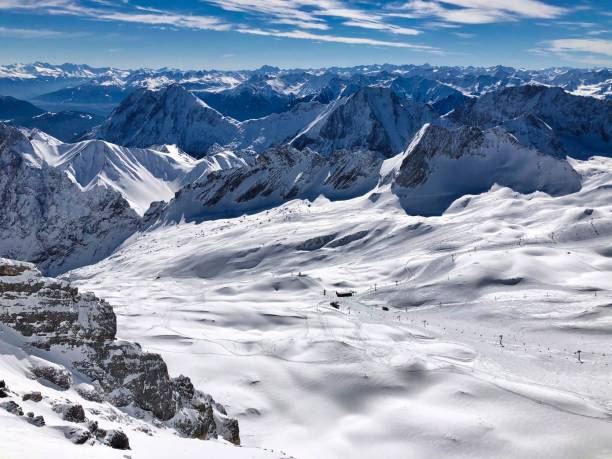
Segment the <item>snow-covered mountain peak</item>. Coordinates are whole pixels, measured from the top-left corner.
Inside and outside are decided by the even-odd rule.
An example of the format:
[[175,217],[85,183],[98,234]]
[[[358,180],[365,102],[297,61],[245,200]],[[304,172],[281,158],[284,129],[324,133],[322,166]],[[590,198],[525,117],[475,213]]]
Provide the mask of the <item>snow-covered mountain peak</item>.
[[83,189],[69,178],[64,172],[46,163],[47,154],[41,154],[30,142],[26,135],[16,128],[0,124],[0,188],[3,198],[3,205],[0,214],[0,252],[13,258],[38,263],[46,272],[57,273],[104,258],[138,228],[139,218],[119,192],[111,189],[99,187]]
[[41,168],[44,162],[43,158],[35,151],[25,133],[21,130],[0,122],[0,163],[3,167],[12,164],[17,164],[24,161],[30,166]]
[[[540,85],[525,85],[516,87],[510,87],[487,93],[478,98],[471,99],[451,112],[447,118],[459,124],[477,126],[488,128],[502,124],[526,115],[533,115],[541,120],[554,131],[567,154],[575,157],[582,158],[595,154],[609,155],[612,150],[612,101],[600,100],[595,98],[572,95],[560,88]],[[531,129],[535,126],[531,117]],[[534,146],[538,146],[534,136]],[[527,126],[518,130],[526,130]]]
[[224,144],[235,135],[238,129],[238,123],[233,119],[225,117],[179,85],[174,84],[155,91],[141,89],[130,94],[113,112],[110,116],[95,133],[94,136],[127,146],[142,147],[163,143],[178,145],[187,152],[198,157],[205,155],[209,147],[216,143]]
[[121,147],[102,140],[88,140],[72,144],[64,143],[50,143],[46,138],[32,138],[32,144],[38,156],[50,166],[67,174],[69,178],[83,190],[90,190],[97,187],[109,188],[118,191],[138,214],[143,215],[153,201],[171,198],[178,189],[185,184],[186,178],[199,162],[175,148],[169,148],[165,151],[146,149]]
[[380,87],[364,87],[348,97],[333,102],[325,112],[301,134],[292,141],[292,145],[300,148],[309,147],[323,154],[328,154],[337,149],[359,149],[377,151],[387,156],[392,156],[404,150],[412,137],[424,123],[432,121],[438,116],[429,106],[401,98],[390,88]]
[[405,153],[388,161],[383,167],[383,183],[391,183],[391,187],[408,213],[430,215],[443,212],[453,201],[463,195],[482,193],[495,184],[506,186],[523,193],[530,193],[538,190],[554,195],[568,194],[580,189],[580,178],[568,162],[555,156],[541,152],[532,147],[520,144],[516,137],[499,126],[485,130],[472,126],[463,126],[455,129],[429,124],[423,127],[415,137]]

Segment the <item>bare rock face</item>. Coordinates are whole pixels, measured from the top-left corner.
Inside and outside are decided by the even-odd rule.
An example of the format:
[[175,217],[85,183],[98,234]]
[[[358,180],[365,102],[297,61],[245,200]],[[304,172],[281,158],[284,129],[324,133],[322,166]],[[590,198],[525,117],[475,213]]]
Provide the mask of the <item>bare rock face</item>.
[[42,401],[42,397],[43,398],[41,393],[37,391],[33,391],[31,392],[25,393],[22,397],[22,401],[26,401],[30,400],[34,402],[38,402]]
[[424,123],[430,122],[438,117],[430,106],[400,97],[393,89],[380,87],[363,87],[353,94],[330,105],[329,110],[291,142],[293,146],[300,149],[308,147],[327,155],[338,149],[357,150],[368,150],[377,152],[389,157],[399,153],[406,148],[411,138]]
[[361,195],[375,187],[378,181],[380,166],[384,158],[381,154],[370,151],[361,151],[337,150],[325,157],[307,148],[300,150],[286,146],[269,149],[258,155],[252,163],[228,169],[213,171],[181,189],[169,203],[152,205],[144,218],[146,225],[159,220],[178,221],[183,218],[188,221],[207,218],[208,215],[238,215],[247,211],[276,206],[293,199],[314,199],[322,194],[330,199],[346,199]]
[[[524,86],[509,87],[489,92],[478,98],[471,99],[451,113],[448,118],[453,122],[465,125],[476,126],[486,129],[500,125],[506,125],[511,132],[516,132],[517,138],[526,144],[541,149],[544,141],[559,156],[568,155],[579,158],[585,158],[594,154],[609,156],[612,149],[612,101],[572,95],[560,88],[540,85],[522,85]],[[547,130],[552,131],[542,138],[541,134]],[[536,134],[530,134],[535,129]]]
[[[67,356],[73,356],[71,366],[63,366],[50,361],[35,358],[31,371],[34,376],[64,389],[71,388],[75,374],[85,381],[74,388],[85,398],[109,402],[118,407],[131,407],[152,413],[155,418],[174,428],[182,435],[204,439],[215,438],[220,435],[236,444],[240,442],[237,422],[227,417],[225,410],[208,395],[195,389],[189,378],[182,376],[171,378],[165,363],[159,355],[143,352],[138,344],[115,340],[116,316],[108,303],[88,293],[83,294],[65,282],[43,276],[32,264],[0,259],[0,313],[0,321],[22,335],[24,344],[49,351],[48,356],[57,355],[65,363]],[[79,404],[59,404],[54,408],[67,420],[74,422],[86,422],[85,413]],[[66,433],[72,442],[86,442],[91,437],[81,431],[74,429]],[[117,432],[109,439],[107,432],[104,442],[130,447],[128,442]]]
[[102,442],[114,449],[125,450],[131,449],[129,444],[129,440],[126,434],[119,430],[108,430],[102,440]]
[[[114,339],[116,330],[116,318],[110,305],[91,294],[81,294],[66,282],[43,277],[33,264],[14,262],[2,259],[0,265],[4,271],[17,274],[0,276],[0,321],[10,326],[26,337],[31,344],[42,349],[48,349],[54,345],[79,345],[85,343],[101,342]],[[61,387],[69,386],[68,378],[58,374],[59,370],[53,366],[47,367],[41,366],[32,370],[36,376],[45,378]]]
[[0,123],[0,225],[0,256],[30,261],[38,264],[46,273],[55,274],[97,261],[108,255],[122,242],[135,231],[139,223],[139,217],[129,206],[128,202],[116,191],[100,187],[85,191],[72,181],[64,172],[49,166],[33,147],[28,137],[18,129]]
[[0,380],[0,398],[4,398],[9,397],[8,389],[4,380]]
[[46,425],[45,421],[43,416],[35,416],[34,413],[33,413],[29,412],[26,421],[33,425],[37,427],[42,427]]
[[408,213],[422,215],[440,215],[459,197],[468,194],[478,194],[486,191],[496,184],[508,187],[523,193],[542,191],[555,196],[573,193],[581,188],[580,176],[565,159],[538,150],[531,146],[525,146],[513,135],[500,126],[484,130],[474,126],[462,126],[452,129],[436,125],[425,125],[414,138],[404,154],[398,156],[381,181],[385,184],[391,184],[391,189],[398,197],[403,207]]
[[54,411],[60,414],[64,420],[71,422],[78,423],[82,423],[86,421],[84,409],[83,409],[82,405],[69,402],[65,403],[60,403],[54,406]]
[[158,91],[144,90],[137,90],[131,93],[113,112],[94,135],[98,138],[104,139],[120,145],[142,147],[158,144],[176,144],[185,151],[197,157],[202,157],[213,143],[226,144],[235,136],[238,130],[238,123],[234,120],[224,116],[179,85],[173,84]]
[[51,383],[62,389],[66,390],[70,388],[73,382],[71,373],[66,369],[59,365],[50,365],[42,364],[32,368],[32,374],[37,378]]
[[4,402],[0,403],[0,408],[1,408],[12,414],[19,416],[23,416],[23,414],[24,414],[22,409],[16,402],[12,401],[6,401],[8,402]]
[[85,443],[92,438],[92,434],[86,429],[78,427],[69,427],[64,429],[64,435],[68,440],[77,445],[81,445]]

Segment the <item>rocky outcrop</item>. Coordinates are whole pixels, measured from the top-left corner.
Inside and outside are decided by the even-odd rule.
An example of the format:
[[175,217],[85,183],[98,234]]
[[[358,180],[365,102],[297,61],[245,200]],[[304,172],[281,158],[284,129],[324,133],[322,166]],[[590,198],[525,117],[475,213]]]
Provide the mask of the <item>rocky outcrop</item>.
[[[225,410],[208,395],[195,389],[189,378],[182,376],[171,378],[165,363],[159,355],[143,352],[138,344],[116,340],[116,318],[110,304],[88,293],[81,293],[66,282],[45,277],[31,264],[0,259],[0,322],[22,335],[23,344],[47,351],[48,360],[35,359],[31,371],[34,377],[46,380],[63,389],[69,388],[75,378],[86,381],[75,388],[79,394],[96,393],[100,401],[107,401],[115,406],[150,412],[155,418],[178,431],[182,435],[205,439],[220,436],[237,444],[240,442],[237,422],[227,417]],[[54,408],[66,420],[73,422],[86,422],[85,414],[80,404],[59,404]],[[114,434],[110,440],[107,432],[104,442],[122,444],[126,443]],[[69,437],[80,442],[86,435],[74,430]],[[64,365],[68,359],[70,366]]]

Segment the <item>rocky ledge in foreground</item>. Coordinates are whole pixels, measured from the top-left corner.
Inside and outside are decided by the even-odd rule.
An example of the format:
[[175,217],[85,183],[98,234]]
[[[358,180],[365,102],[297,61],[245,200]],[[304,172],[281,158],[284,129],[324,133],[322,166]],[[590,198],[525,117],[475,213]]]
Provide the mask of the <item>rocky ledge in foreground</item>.
[[73,387],[85,399],[98,402],[107,402],[143,418],[152,417],[156,423],[175,429],[181,435],[204,439],[221,437],[235,444],[240,444],[238,422],[228,417],[224,408],[208,395],[196,390],[187,376],[170,377],[165,363],[159,355],[143,352],[138,344],[116,340],[116,318],[111,305],[89,293],[81,293],[66,282],[43,276],[33,264],[0,258],[0,327],[12,329],[24,348],[35,347],[41,363],[31,368],[32,377],[51,384],[60,389]]

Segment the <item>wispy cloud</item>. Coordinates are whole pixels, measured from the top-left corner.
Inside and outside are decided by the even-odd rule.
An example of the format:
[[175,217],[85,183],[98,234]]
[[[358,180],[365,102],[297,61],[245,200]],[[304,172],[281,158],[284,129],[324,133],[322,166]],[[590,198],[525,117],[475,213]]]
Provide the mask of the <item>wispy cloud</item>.
[[565,60],[584,63],[599,66],[608,66],[612,65],[612,40],[599,39],[593,38],[565,38],[546,41],[540,44],[540,46],[530,51],[539,54],[553,54]]
[[422,33],[421,31],[411,28],[400,27],[398,26],[386,24],[376,21],[362,21],[351,20],[343,22],[343,25],[348,26],[357,27],[367,29],[383,31],[389,32],[393,34],[400,35],[418,35]]
[[239,12],[262,17],[270,22],[287,21],[299,21],[299,28],[329,28],[326,19],[333,18],[343,20],[342,24],[345,26],[379,31],[399,35],[417,35],[422,32],[413,28],[402,27],[388,22],[384,15],[374,10],[366,10],[351,6],[338,0],[267,0],[263,2],[259,0],[202,0],[228,11]]
[[389,16],[412,18],[434,17],[446,22],[465,24],[483,24],[518,20],[524,18],[550,19],[559,17],[566,13],[568,9],[537,0],[411,0],[405,3],[392,5],[393,11],[388,13]]
[[476,35],[472,33],[458,32],[453,32],[453,34],[461,38],[468,39],[474,38]]
[[315,34],[302,30],[285,31],[254,29],[249,28],[237,30],[242,33],[265,36],[269,36],[298,39],[326,42],[330,42],[360,45],[383,46],[388,47],[405,48],[420,51],[424,51],[436,53],[441,52],[436,48],[424,45],[408,44],[410,43],[388,41],[357,37],[352,37],[321,34]]
[[[367,45],[410,49],[428,52],[439,52],[438,48],[377,37],[353,37],[338,33],[313,33],[312,30],[327,31],[333,29],[328,22],[329,18],[341,19],[343,26],[370,30],[395,36],[411,36],[421,34],[419,30],[389,23],[381,14],[348,6],[339,0],[267,0],[263,2],[259,0],[202,0],[223,10],[244,13],[264,19],[263,26],[252,28],[241,22],[232,21],[228,18],[212,15],[185,14],[178,12],[139,6],[133,6],[128,2],[121,0],[91,0],[87,3],[82,0],[0,0],[0,10],[25,10],[53,15],[70,15],[105,21],[112,21],[143,24],[152,26],[199,30],[232,31],[244,34],[260,35],[317,41]],[[275,26],[288,26],[290,30],[282,30]]]
[[60,31],[41,29],[32,29],[18,28],[4,27],[0,26],[0,36],[7,38],[33,39],[36,38],[65,38],[69,36],[73,37],[76,35]]
[[594,39],[560,39],[548,41],[548,49],[553,52],[574,52],[581,53],[598,54],[612,57],[612,40]]

